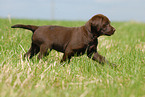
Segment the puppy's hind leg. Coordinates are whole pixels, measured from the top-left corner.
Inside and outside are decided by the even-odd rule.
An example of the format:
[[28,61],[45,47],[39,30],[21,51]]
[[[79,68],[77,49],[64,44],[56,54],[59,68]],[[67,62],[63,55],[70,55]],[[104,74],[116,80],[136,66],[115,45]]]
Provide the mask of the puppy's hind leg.
[[[42,59],[41,58],[48,55],[50,53],[47,53],[48,49],[49,48],[51,47],[46,44],[41,44],[40,48],[40,52],[38,56],[38,59]],[[50,50],[51,52],[51,49]]]
[[39,45],[38,47],[36,44],[32,43],[30,48],[28,52],[24,54],[24,58],[27,57],[30,59],[40,51]]

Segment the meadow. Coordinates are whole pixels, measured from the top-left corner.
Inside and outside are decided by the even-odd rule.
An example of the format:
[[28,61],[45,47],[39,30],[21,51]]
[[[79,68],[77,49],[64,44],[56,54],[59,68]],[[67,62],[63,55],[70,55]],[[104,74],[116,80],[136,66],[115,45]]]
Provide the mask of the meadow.
[[116,28],[115,34],[111,36],[103,36],[99,37],[98,52],[102,55],[106,57],[110,62],[117,64],[116,68],[111,67],[106,64],[102,66],[102,65],[90,59],[85,55],[78,57],[73,57],[70,63],[65,62],[63,67],[60,63],[62,57],[62,53],[58,52],[54,50],[46,57],[39,61],[36,56],[30,60],[23,60],[24,53],[28,51],[31,41],[32,32],[27,30],[21,29],[11,29],[11,26],[15,24],[22,24],[45,25],[58,25],[71,27],[74,26],[80,26],[86,23],[83,21],[58,21],[38,20],[16,19],[2,19],[1,17],[0,22],[0,96],[3,97],[145,97],[145,23],[136,22],[132,21],[126,22],[114,22],[110,23]]

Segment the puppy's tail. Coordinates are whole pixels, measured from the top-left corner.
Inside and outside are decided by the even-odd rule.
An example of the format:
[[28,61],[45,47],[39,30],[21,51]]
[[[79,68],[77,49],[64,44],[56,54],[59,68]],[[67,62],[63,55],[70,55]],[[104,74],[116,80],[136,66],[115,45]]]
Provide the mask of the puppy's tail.
[[30,25],[26,25],[19,24],[11,26],[11,28],[21,28],[30,30],[34,33],[36,29],[38,29],[39,26]]

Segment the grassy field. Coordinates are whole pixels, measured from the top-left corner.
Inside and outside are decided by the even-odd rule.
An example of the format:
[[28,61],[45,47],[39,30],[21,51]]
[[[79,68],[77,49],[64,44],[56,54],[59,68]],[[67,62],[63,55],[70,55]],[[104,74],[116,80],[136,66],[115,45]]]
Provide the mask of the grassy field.
[[18,24],[25,24],[46,25],[55,24],[53,25],[72,26],[79,26],[84,25],[85,22],[79,21],[54,21],[34,20],[14,19],[10,20],[6,19],[0,19],[0,97],[145,97],[145,24],[131,21],[132,22],[114,22],[110,23],[116,28],[116,33],[112,36],[100,36],[99,41],[98,52],[102,55],[106,57],[110,62],[117,64],[117,68],[112,68],[107,65],[103,66],[96,62],[90,59],[85,55],[78,57],[73,57],[68,65],[66,62],[64,67],[59,64],[63,54],[53,50],[50,55],[46,57],[39,61],[37,60],[37,56],[30,60],[22,60],[24,53],[29,49],[31,41],[31,31],[20,29],[10,29],[11,25]]

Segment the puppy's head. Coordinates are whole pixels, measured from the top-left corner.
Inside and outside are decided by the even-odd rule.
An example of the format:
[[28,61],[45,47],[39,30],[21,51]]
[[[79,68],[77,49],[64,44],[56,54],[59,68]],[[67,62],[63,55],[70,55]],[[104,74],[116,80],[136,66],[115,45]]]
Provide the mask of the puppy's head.
[[110,36],[110,35],[114,34],[115,30],[115,28],[113,28],[110,24],[110,23],[109,19],[105,16],[101,14],[100,14],[93,16],[85,25],[86,29],[90,32],[95,36],[99,36],[104,35]]

